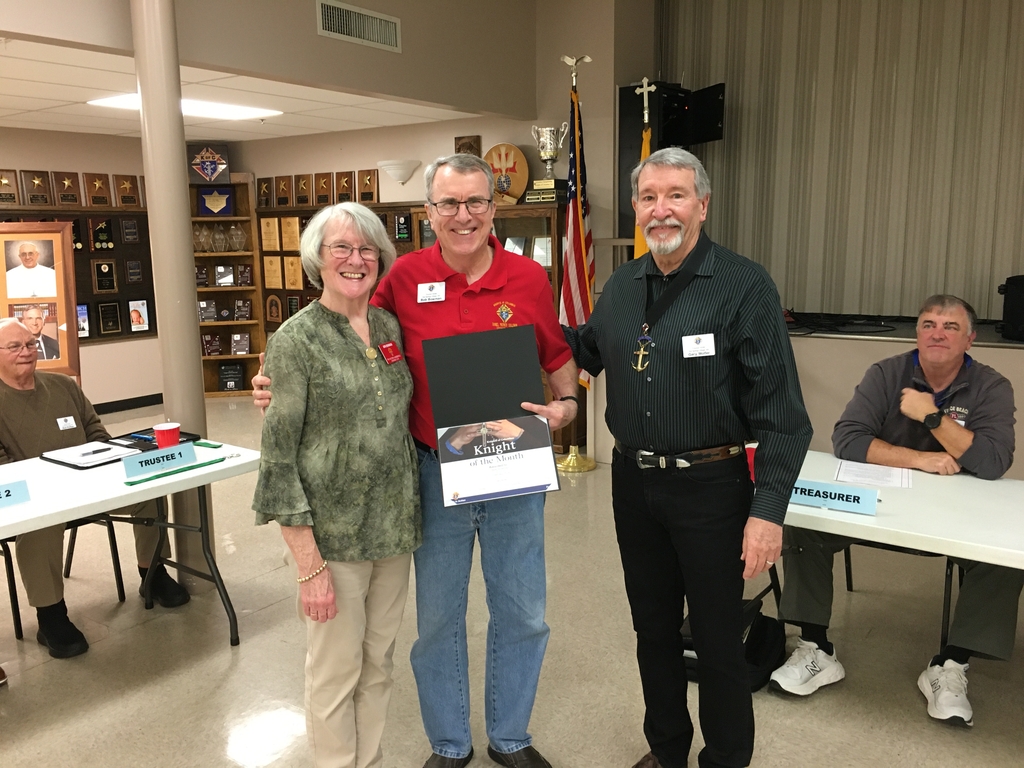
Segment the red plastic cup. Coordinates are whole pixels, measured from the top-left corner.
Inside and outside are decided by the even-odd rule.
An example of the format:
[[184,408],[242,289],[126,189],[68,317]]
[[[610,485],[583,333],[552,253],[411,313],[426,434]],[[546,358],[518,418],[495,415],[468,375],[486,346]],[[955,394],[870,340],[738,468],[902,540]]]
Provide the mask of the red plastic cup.
[[754,481],[754,458],[756,449],[758,446],[758,442],[752,442],[745,445],[747,459],[750,477],[752,482]]
[[153,428],[158,448],[168,448],[179,444],[180,436],[180,423],[168,422],[156,425]]

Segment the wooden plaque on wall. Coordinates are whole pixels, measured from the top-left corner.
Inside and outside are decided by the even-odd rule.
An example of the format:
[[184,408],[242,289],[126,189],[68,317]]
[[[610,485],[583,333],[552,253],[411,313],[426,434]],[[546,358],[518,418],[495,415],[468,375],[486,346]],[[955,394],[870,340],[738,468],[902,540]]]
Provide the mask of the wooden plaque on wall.
[[119,207],[134,209],[141,209],[142,206],[141,195],[137,178],[132,175],[113,175],[113,181],[115,192],[115,199]]
[[281,217],[281,250],[286,251],[299,251],[300,247],[300,226],[299,217]]
[[0,206],[13,206],[20,205],[20,195],[17,178],[16,174],[14,170],[0,170]]
[[378,169],[362,170],[358,171],[358,175],[359,195],[358,202],[363,203],[378,203]]
[[52,174],[55,201],[58,206],[67,207],[81,207],[83,203],[79,172],[54,172]]
[[355,201],[355,173],[350,171],[344,172],[335,172],[335,179],[336,203]]
[[262,208],[266,208],[273,207],[274,203],[273,185],[275,180],[271,177],[264,177],[256,179],[257,195],[257,207]]
[[292,176],[277,176],[274,181],[275,199],[275,205],[278,207],[288,207],[293,205],[292,186]]
[[260,220],[261,242],[261,247],[263,251],[280,251],[280,240],[278,219],[274,217],[267,217]]
[[314,174],[314,182],[313,201],[316,206],[323,206],[331,204],[332,190],[332,173],[318,173]]
[[294,175],[294,193],[296,206],[308,206],[312,205],[313,196],[313,179],[312,174]]
[[46,171],[21,171],[22,184],[25,203],[29,205],[48,206],[53,205],[53,198],[50,183],[50,174]]
[[85,198],[87,205],[91,206],[104,207],[112,206],[109,183],[109,176],[106,174],[98,174],[84,173],[83,178],[85,190]]

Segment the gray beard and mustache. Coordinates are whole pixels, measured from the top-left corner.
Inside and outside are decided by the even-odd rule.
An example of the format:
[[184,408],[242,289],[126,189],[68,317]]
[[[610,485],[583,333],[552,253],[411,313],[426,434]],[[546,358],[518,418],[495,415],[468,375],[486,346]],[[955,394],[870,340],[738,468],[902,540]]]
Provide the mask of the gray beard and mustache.
[[[661,220],[655,219],[649,222],[644,231],[644,235],[650,250],[655,256],[665,256],[671,254],[681,247],[685,234],[685,227],[681,221],[672,217]],[[652,239],[651,229],[662,226],[675,226],[679,227],[675,235],[667,239]]]

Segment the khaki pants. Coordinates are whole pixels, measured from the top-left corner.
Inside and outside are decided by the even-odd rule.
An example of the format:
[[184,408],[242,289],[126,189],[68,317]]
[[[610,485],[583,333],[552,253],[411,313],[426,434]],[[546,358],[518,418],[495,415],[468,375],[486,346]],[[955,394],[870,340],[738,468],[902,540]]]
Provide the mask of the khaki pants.
[[[61,524],[19,535],[16,539],[17,563],[30,605],[34,607],[46,607],[60,602],[64,596],[63,573],[63,548],[65,525]],[[149,563],[156,549],[159,533],[157,527],[134,525],[137,558],[140,563]],[[147,501],[134,506],[115,510],[109,514],[155,518],[157,513],[156,501]],[[164,557],[170,557],[170,548],[165,540]]]
[[408,592],[411,553],[375,561],[330,562],[338,615],[325,623],[314,622],[303,614],[301,599],[297,600],[298,614],[307,626],[306,693],[307,729],[316,768],[378,768],[383,762],[380,743],[392,688],[393,654]]

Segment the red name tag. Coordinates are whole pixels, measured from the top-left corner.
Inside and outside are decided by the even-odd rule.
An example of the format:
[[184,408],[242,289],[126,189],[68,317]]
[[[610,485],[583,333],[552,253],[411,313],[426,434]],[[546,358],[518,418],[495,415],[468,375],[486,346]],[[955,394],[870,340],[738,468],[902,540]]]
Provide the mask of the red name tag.
[[379,345],[379,349],[386,363],[390,365],[402,359],[402,355],[396,343],[392,341],[388,341]]

